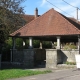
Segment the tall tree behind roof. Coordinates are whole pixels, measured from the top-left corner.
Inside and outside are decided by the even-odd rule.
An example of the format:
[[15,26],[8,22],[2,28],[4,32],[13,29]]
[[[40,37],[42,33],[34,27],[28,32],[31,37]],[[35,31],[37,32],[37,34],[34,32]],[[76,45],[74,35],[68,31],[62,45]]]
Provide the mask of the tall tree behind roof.
[[[12,33],[14,31],[24,25],[25,23],[24,19],[22,19],[21,14],[25,13],[23,11],[23,7],[19,5],[25,0],[0,0],[0,43],[4,42],[6,37],[8,36],[8,34]],[[2,37],[4,38],[1,38]]]
[[25,0],[0,0],[0,17],[1,15],[0,20],[1,18],[3,25],[4,23],[7,28],[10,27],[8,28],[12,27],[10,28],[13,29],[8,31],[10,32],[8,33],[12,32],[12,30],[15,31],[13,30],[15,30],[21,26],[24,25],[24,21],[21,17],[20,14],[21,14],[25,13],[23,11],[23,7],[19,5]]
[[15,13],[23,13],[23,7],[20,6],[20,4],[25,0],[0,0],[0,6],[9,10]]

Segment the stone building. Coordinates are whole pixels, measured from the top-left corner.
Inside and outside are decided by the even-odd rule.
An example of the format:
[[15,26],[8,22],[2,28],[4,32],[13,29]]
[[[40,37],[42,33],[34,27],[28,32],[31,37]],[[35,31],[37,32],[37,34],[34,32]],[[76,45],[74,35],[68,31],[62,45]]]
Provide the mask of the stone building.
[[[11,52],[12,56],[11,57],[11,61],[14,62],[19,63],[23,66],[27,68],[28,67],[33,67],[39,63],[41,64],[45,64],[47,68],[52,68],[56,67],[58,63],[64,63],[66,61],[74,62],[75,60],[75,54],[79,54],[79,49],[73,50],[65,50],[61,49],[62,47],[62,43],[70,42],[79,43],[80,39],[80,26],[79,22],[75,19],[73,18],[69,18],[60,13],[53,9],[53,8],[46,12],[42,15],[39,16],[38,14],[38,10],[36,7],[35,13],[35,17],[32,18],[30,22],[16,31],[9,35],[13,38],[13,48]],[[25,40],[28,39],[29,39],[29,49],[26,49],[18,51],[19,50],[15,49],[15,39],[17,38],[22,38],[23,40],[23,46],[25,46]],[[57,43],[56,49],[43,49],[42,46],[42,42],[43,40],[48,41],[52,41],[52,45],[54,46],[54,42],[58,42]],[[35,38],[35,40],[39,40],[41,41],[40,44],[40,49],[34,49],[33,46],[32,42]],[[79,46],[79,45],[80,44],[76,45]]]

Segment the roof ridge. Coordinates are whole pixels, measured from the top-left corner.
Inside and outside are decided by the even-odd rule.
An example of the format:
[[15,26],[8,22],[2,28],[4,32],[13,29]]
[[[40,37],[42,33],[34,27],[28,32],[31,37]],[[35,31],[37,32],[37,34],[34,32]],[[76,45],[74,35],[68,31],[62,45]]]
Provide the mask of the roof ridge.
[[47,13],[51,10],[54,8],[52,8],[46,12],[33,20],[30,22],[25,24],[25,25],[14,32],[9,35],[15,34],[13,33],[20,31],[18,30],[22,30],[25,26],[26,28],[26,25],[28,25],[37,19],[41,17]]
[[[68,18],[62,14],[52,8],[40,16],[32,20],[31,22],[27,23],[22,27],[11,34],[9,35],[14,36],[16,36],[16,34],[20,33],[19,37],[20,36],[25,36],[23,35],[27,36],[42,35],[73,35],[73,34],[77,35],[75,34],[79,35],[80,34],[80,30],[78,29],[79,25],[76,25],[79,23],[75,24],[74,22],[74,24],[68,19],[70,18]],[[48,22],[49,20],[50,24],[48,26]],[[46,31],[45,29],[46,27]],[[42,34],[41,32],[42,30]],[[62,21],[59,21],[60,20]]]
[[[67,18],[69,18],[64,15],[56,11],[57,13],[61,15],[62,18],[66,20],[69,24],[73,25],[75,29],[79,31],[80,34],[80,30],[76,27],[69,21],[66,19]],[[66,18],[64,18],[65,16]]]

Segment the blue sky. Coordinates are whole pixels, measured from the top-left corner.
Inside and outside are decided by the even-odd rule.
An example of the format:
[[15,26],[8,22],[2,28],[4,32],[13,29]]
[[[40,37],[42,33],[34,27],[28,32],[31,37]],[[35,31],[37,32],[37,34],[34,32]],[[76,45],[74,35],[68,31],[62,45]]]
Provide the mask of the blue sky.
[[[38,8],[38,13],[39,13],[39,15],[41,15],[48,11],[49,9],[54,8],[57,11],[69,17],[73,17],[76,18],[76,8],[73,7],[65,3],[64,1],[68,2],[70,4],[79,8],[80,7],[80,0],[65,0],[63,1],[63,0],[48,0],[46,1],[46,0],[27,0],[23,3],[23,6],[24,6],[24,11],[25,11],[25,14],[30,14],[30,15],[34,15],[34,11],[36,7]],[[80,20],[80,9],[78,13],[78,16]],[[55,5],[55,6],[53,6],[50,4],[47,1],[51,2],[52,4]],[[56,5],[58,8],[55,7]],[[59,10],[58,8],[60,8]],[[68,13],[68,14],[65,14]],[[60,10],[60,9],[62,9]],[[65,12],[67,12],[65,13]],[[62,11],[61,10],[62,10]],[[69,14],[69,15],[68,15]]]

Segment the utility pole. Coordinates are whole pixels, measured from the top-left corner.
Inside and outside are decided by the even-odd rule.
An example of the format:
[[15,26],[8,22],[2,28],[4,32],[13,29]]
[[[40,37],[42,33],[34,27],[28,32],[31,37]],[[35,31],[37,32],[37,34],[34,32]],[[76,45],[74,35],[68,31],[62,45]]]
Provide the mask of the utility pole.
[[78,20],[78,7],[76,7],[77,9],[77,22]]
[[69,5],[75,8],[76,8],[76,17],[78,23],[78,10],[80,10],[79,8],[74,6],[70,4],[64,0],[61,1],[63,1]]

